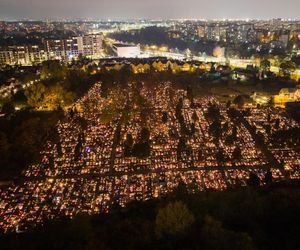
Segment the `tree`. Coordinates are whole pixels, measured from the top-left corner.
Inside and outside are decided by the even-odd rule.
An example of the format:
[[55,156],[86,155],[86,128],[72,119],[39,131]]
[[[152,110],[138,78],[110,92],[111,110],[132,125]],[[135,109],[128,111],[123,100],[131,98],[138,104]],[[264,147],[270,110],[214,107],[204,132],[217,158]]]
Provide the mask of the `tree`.
[[10,145],[6,134],[2,132],[0,132],[0,152],[1,158],[0,162],[1,162],[5,159],[7,159],[7,155],[9,151]]
[[162,117],[162,121],[163,123],[167,123],[168,119],[168,113],[167,112],[163,112]]
[[74,234],[74,238],[81,239],[87,239],[88,236],[91,232],[92,231],[91,218],[88,214],[84,213],[78,213],[71,221],[70,226],[70,230],[72,234],[73,236]]
[[174,189],[171,195],[171,197],[173,197],[177,199],[184,199],[188,194],[188,187],[186,183],[184,183],[181,179],[178,184]]
[[195,122],[199,120],[199,119],[196,112],[194,111],[192,115],[192,120]]
[[186,141],[185,138],[181,137],[179,140],[177,147],[177,158],[180,159],[181,159],[181,152],[187,149]]
[[225,122],[223,126],[222,130],[224,134],[228,134],[227,133],[229,129],[229,125],[228,122]]
[[176,235],[185,233],[188,228],[192,225],[195,219],[193,214],[192,214],[184,203],[180,201],[176,201],[174,202],[170,202],[166,207],[159,209],[158,213],[156,217],[156,234],[160,237],[164,235]]
[[242,108],[245,103],[244,97],[240,95],[238,95],[233,101],[234,104],[236,105],[240,108]]
[[240,147],[239,146],[235,147],[235,148],[232,155],[233,159],[237,161],[241,160],[242,156]]
[[148,142],[142,142],[134,144],[132,151],[132,155],[136,157],[142,158],[144,157],[148,157],[150,155],[151,151],[150,143]]
[[130,156],[132,152],[133,146],[133,138],[131,134],[127,134],[126,136],[126,140],[124,144],[124,155],[126,156]]
[[149,129],[145,128],[142,128],[141,135],[141,142],[148,142],[150,138],[150,133]]
[[215,105],[210,105],[206,113],[205,112],[205,117],[208,121],[209,120],[215,121],[220,119],[221,118],[220,109]]
[[287,77],[291,76],[289,75],[296,70],[296,64],[294,62],[290,61],[285,61],[280,64],[280,70],[283,75],[283,76]]
[[49,109],[53,110],[60,106],[60,107],[64,107],[69,105],[73,103],[75,99],[76,95],[73,92],[67,91],[60,85],[56,84],[48,89],[44,96],[44,105],[46,105]]
[[262,70],[262,71],[267,72],[271,71],[270,70],[271,64],[269,60],[265,59],[261,61],[260,66]]
[[18,104],[26,104],[27,102],[26,95],[25,97],[24,90],[21,90],[19,91],[13,95],[11,99],[13,103]]
[[179,101],[176,106],[175,115],[177,119],[181,116],[179,115],[182,115],[183,101],[182,97],[181,99],[180,97]]
[[27,97],[27,101],[29,105],[33,107],[37,107],[46,106],[49,110],[54,110],[59,107],[64,107],[69,105],[75,101],[76,95],[75,93],[71,91],[67,91],[62,85],[56,84],[52,86],[48,87],[41,83],[37,83],[25,91],[25,96]]
[[33,107],[38,107],[43,105],[44,99],[46,92],[46,88],[42,83],[38,83],[33,85],[25,91],[25,95],[27,99],[28,104]]
[[4,103],[2,107],[1,112],[7,115],[9,115],[13,113],[14,113],[15,109],[14,104],[10,101],[8,101]]
[[54,78],[63,78],[66,76],[67,70],[66,66],[59,62],[61,61],[57,60],[50,60],[42,63],[41,75],[41,79]]
[[273,180],[272,171],[269,169],[265,175],[265,182],[268,184],[272,183]]
[[248,184],[248,186],[255,187],[259,187],[260,185],[260,181],[259,177],[254,173],[252,172],[249,174],[249,178],[247,182]]
[[23,163],[27,163],[32,161],[38,159],[39,155],[39,151],[43,141],[48,124],[45,124],[40,118],[36,117],[37,118],[31,118],[24,121],[22,123],[16,130],[13,135],[15,139],[14,145],[14,157]]
[[195,123],[191,123],[191,133],[192,135],[195,134],[196,130]]
[[253,242],[251,238],[248,234],[244,233],[237,232],[229,230],[223,227],[222,223],[210,216],[205,216],[204,220],[204,224],[201,230],[201,234],[202,240],[201,242],[203,249],[212,249],[210,250],[216,249],[221,250],[230,249],[239,250],[237,249],[250,250],[254,249]]
[[216,155],[216,159],[219,164],[223,164],[226,160],[225,153],[224,155],[224,150],[221,148],[220,148]]
[[237,138],[237,127],[233,127],[232,132],[232,136],[235,141]]
[[215,121],[209,125],[209,133],[213,136],[218,140],[220,139],[222,132],[221,122],[218,120]]
[[227,135],[229,136],[226,136],[225,140],[225,144],[228,145],[233,145],[235,141],[232,135]]
[[231,106],[231,101],[229,99],[226,104],[226,107],[229,109]]
[[148,157],[150,154],[151,149],[150,144],[150,131],[146,128],[142,128],[140,141],[133,146],[132,150],[132,154],[137,157]]

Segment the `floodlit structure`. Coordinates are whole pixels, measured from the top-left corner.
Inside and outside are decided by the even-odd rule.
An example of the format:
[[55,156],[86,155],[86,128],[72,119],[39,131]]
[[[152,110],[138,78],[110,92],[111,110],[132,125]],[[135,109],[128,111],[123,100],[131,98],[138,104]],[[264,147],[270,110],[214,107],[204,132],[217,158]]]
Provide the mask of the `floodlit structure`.
[[120,44],[114,44],[113,47],[114,52],[116,53],[118,57],[124,57],[131,58],[140,56],[140,45],[136,45]]
[[219,58],[224,58],[225,56],[225,48],[223,47],[221,47],[217,46],[219,47],[215,47],[213,51],[213,56]]

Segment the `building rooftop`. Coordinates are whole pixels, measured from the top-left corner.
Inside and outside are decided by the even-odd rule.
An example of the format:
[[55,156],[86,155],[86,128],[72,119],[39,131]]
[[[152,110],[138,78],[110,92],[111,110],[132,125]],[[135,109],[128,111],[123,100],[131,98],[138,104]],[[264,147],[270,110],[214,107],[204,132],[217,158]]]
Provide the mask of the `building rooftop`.
[[113,44],[114,47],[134,47],[138,45],[123,44],[119,43],[118,43],[117,44]]

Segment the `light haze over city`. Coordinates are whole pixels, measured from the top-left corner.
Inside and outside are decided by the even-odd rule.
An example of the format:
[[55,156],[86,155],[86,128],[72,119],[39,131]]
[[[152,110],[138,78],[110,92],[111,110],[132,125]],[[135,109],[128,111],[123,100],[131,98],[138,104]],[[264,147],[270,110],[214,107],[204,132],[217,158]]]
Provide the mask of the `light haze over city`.
[[276,0],[267,0],[263,1],[255,0],[250,1],[242,0],[219,0],[203,1],[191,0],[181,1],[155,0],[149,1],[141,0],[113,0],[109,1],[97,0],[54,0],[50,1],[46,0],[0,0],[0,19],[13,20],[26,18],[31,19],[51,19],[55,18],[62,19],[84,18],[103,19],[123,19],[142,18],[165,19],[171,18],[178,19],[184,18],[199,19],[221,19],[225,18],[232,19],[260,19],[283,18],[300,19],[299,11],[300,5],[300,1],[296,0],[288,0],[284,1]]

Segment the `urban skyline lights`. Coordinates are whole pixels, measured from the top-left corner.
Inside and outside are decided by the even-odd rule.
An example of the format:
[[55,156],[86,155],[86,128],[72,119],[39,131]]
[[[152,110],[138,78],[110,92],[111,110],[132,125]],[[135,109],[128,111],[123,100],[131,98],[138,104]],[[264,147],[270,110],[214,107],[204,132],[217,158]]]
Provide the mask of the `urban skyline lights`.
[[17,0],[2,0],[0,4],[0,19],[12,20],[26,18],[32,19],[61,18],[71,19],[75,18],[112,19],[153,18],[158,19],[165,19],[172,18],[181,19],[185,18],[192,19],[198,19],[202,18],[209,19],[256,19],[287,18],[292,18],[299,19],[300,17],[298,10],[300,6],[300,2],[295,0],[289,0],[285,1],[277,0],[257,1],[259,0],[245,1],[232,0],[224,1],[219,0],[205,1],[188,0],[183,2],[177,1],[170,2],[166,0],[159,1],[157,0],[148,1],[126,0],[122,1],[118,0],[106,1],[87,0],[83,2],[78,0],[65,0],[61,1],[57,0],[50,1],[42,0],[25,0],[21,2]]

